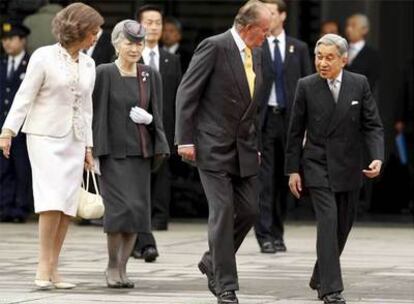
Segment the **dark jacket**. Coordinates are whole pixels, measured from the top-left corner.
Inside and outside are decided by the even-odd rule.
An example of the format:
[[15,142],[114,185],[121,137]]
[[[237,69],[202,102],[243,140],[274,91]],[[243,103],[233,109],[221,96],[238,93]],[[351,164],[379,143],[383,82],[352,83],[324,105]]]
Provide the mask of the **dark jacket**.
[[258,138],[257,134],[258,110],[257,94],[261,87],[262,82],[261,61],[261,50],[256,48],[253,52],[253,68],[256,75],[255,82],[255,90],[253,100],[250,93],[242,59],[239,50],[229,30],[222,34],[208,38],[199,44],[179,87],[177,94],[177,107],[176,140],[178,145],[189,144],[195,144],[196,152],[196,164],[200,169],[215,171],[222,171],[244,177],[257,174],[258,168]]
[[377,51],[371,47],[366,44],[360,51],[350,64],[345,67],[348,71],[361,74],[366,76],[370,85],[371,91],[374,92],[380,76],[380,59],[379,55]]
[[[142,78],[145,90],[144,94],[141,93],[140,84],[136,78],[136,87],[125,86],[126,81],[131,81],[130,77],[121,77],[117,67],[114,63],[100,65],[97,69],[95,86],[93,96],[93,124],[94,156],[98,156],[110,155],[115,158],[123,158],[133,155],[138,155],[144,157],[150,157],[156,154],[169,154],[169,150],[167,141],[165,137],[161,115],[159,110],[162,96],[161,91],[161,81],[159,73],[153,70],[149,66],[140,65],[141,70],[138,74],[138,78]],[[153,115],[153,122],[147,126],[135,124],[129,117],[130,108],[135,105],[142,107]],[[127,104],[128,99],[135,95],[136,97],[136,104],[134,99],[131,104]],[[143,94],[146,99],[145,102],[146,106],[144,108],[140,99]],[[146,132],[141,132],[140,127],[145,128]]]
[[[286,174],[303,172],[306,187],[328,187],[336,192],[357,190],[361,185],[363,164],[362,160],[364,141],[369,153],[370,161],[375,159],[384,160],[384,140],[383,129],[376,104],[372,96],[367,79],[362,75],[344,71],[338,101],[336,105],[326,80],[315,74],[309,76],[299,80],[291,116],[286,153]],[[306,142],[303,148],[303,141],[306,129]]]
[[[7,79],[7,68],[8,58],[7,56],[0,58],[0,126],[3,125],[9,111],[13,102],[14,97],[16,94],[25,76],[26,71],[27,67],[30,57],[30,55],[26,52],[20,64],[16,70],[12,79]],[[13,141],[20,140],[20,139],[25,140],[25,135],[19,131],[19,135]]]

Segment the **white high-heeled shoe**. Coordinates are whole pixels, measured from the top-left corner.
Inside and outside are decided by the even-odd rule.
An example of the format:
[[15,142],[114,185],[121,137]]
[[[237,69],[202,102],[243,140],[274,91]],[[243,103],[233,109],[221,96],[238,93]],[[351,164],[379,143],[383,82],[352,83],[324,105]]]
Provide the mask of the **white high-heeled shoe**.
[[53,286],[57,289],[72,289],[76,287],[76,284],[71,283],[67,282],[52,282]]
[[35,286],[36,284],[37,289],[42,290],[49,290],[53,288],[54,286],[52,282],[48,280],[44,280],[36,279],[34,281]]

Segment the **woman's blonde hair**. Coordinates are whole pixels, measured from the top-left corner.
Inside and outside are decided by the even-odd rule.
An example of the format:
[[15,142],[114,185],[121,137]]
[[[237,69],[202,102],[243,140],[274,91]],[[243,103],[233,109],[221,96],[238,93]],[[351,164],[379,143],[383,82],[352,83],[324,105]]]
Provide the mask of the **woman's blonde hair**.
[[57,13],[52,22],[52,31],[58,42],[65,46],[78,42],[83,40],[89,32],[101,26],[104,22],[103,17],[93,8],[85,4],[77,2],[70,5]]

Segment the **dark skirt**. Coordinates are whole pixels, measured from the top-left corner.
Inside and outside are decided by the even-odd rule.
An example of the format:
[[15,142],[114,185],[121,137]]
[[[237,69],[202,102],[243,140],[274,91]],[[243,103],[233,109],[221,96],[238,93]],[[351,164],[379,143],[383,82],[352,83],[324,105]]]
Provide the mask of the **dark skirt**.
[[131,156],[121,159],[115,159],[110,157],[100,157],[100,165],[101,175],[99,179],[100,187],[105,207],[104,222],[104,231],[107,233],[135,233],[150,232],[151,220],[150,195],[151,160],[140,157]]

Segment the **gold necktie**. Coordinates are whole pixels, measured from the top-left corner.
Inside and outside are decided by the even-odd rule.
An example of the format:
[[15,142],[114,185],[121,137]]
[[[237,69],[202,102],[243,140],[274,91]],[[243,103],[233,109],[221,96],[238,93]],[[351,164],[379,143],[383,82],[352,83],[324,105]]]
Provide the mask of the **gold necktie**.
[[255,78],[256,76],[253,70],[253,66],[252,53],[250,48],[246,47],[245,46],[244,52],[245,54],[244,67],[248,83],[251,96],[253,98],[255,82]]

